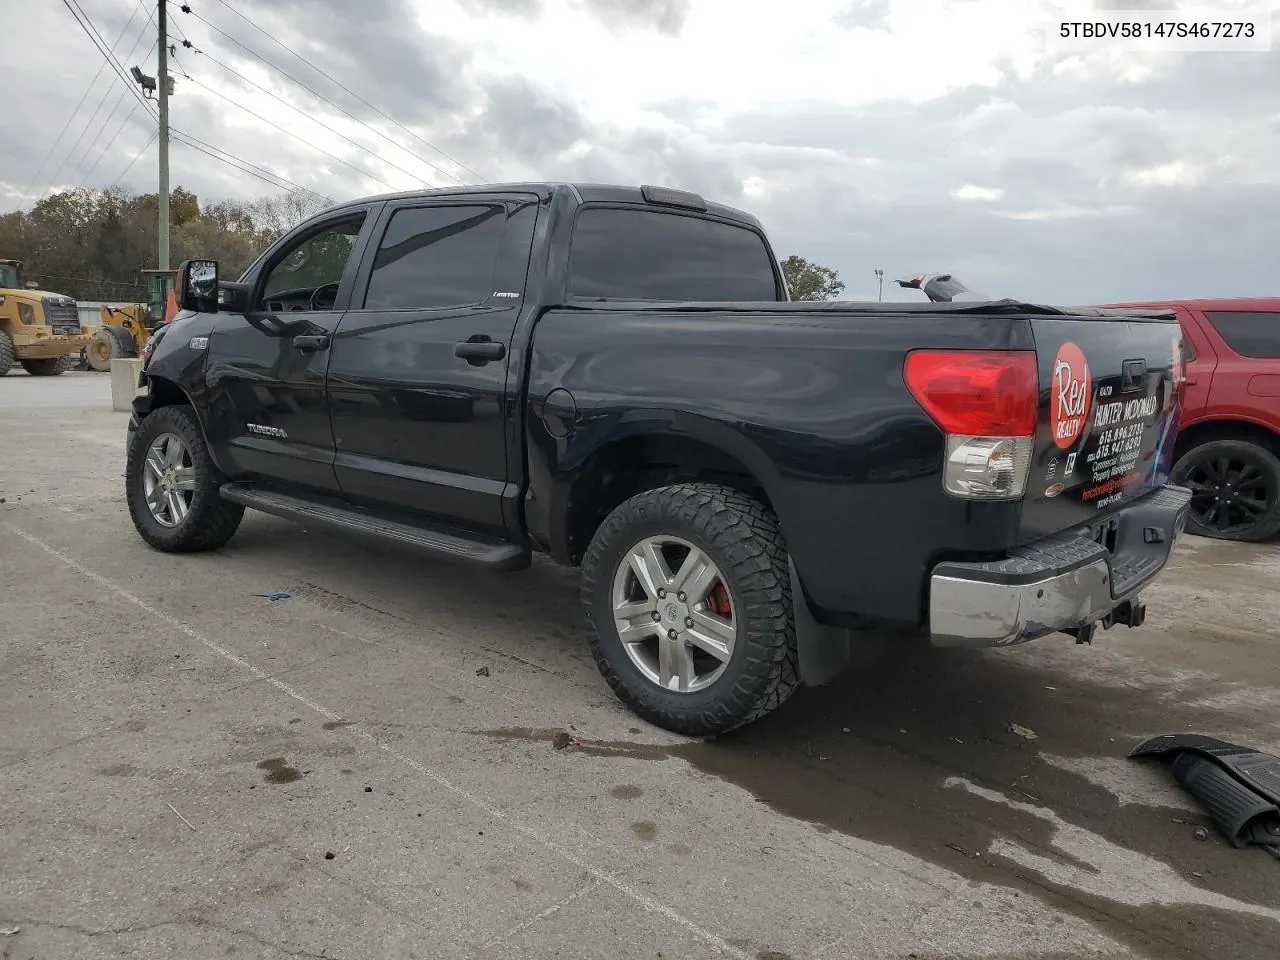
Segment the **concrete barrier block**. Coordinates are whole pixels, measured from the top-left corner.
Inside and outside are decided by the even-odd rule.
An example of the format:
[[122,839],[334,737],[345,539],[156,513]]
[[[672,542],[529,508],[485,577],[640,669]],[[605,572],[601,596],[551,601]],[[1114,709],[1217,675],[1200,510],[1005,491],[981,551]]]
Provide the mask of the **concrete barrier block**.
[[143,362],[140,358],[116,358],[111,360],[110,377],[111,381],[112,409],[116,411],[131,411],[133,398],[146,391],[137,385]]

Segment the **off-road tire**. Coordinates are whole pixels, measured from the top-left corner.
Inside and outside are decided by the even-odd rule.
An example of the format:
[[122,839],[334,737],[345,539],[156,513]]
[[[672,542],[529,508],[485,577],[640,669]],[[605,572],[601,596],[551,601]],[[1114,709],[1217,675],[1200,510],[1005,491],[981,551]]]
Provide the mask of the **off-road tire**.
[[13,343],[11,339],[7,333],[0,331],[0,376],[5,376],[13,366],[15,361],[15,351]]
[[[1196,464],[1212,458],[1221,457],[1231,460],[1239,458],[1258,466],[1266,477],[1270,490],[1280,490],[1280,458],[1260,444],[1246,440],[1224,439],[1198,444],[1182,455],[1172,467],[1170,481],[1175,484],[1185,484],[1189,474]],[[1243,542],[1259,542],[1268,540],[1280,533],[1280,496],[1277,496],[1265,513],[1251,526],[1237,530],[1222,531],[1199,523],[1194,513],[1189,515],[1186,528],[1188,533],[1209,538]]]
[[70,355],[65,355],[60,357],[23,360],[19,361],[30,376],[58,376],[70,369],[74,364],[74,358]]
[[[183,553],[215,550],[225,545],[235,533],[243,517],[244,507],[224,500],[219,495],[219,487],[224,480],[211,459],[197,418],[191,406],[180,404],[160,408],[142,419],[129,444],[126,467],[126,495],[129,511],[136,530],[145,542],[161,552]],[[195,486],[188,514],[177,527],[166,527],[156,521],[147,505],[142,473],[148,449],[157,437],[166,432],[180,436],[189,450],[195,475]]]
[[[667,730],[688,736],[709,736],[730,731],[762,717],[784,703],[799,685],[797,650],[787,552],[775,516],[759,502],[731,488],[707,483],[686,483],[641,492],[617,507],[598,528],[582,561],[581,601],[592,631],[590,648],[599,670],[615,694],[638,716]],[[643,538],[662,535],[678,537],[702,549],[717,566],[733,598],[738,632],[732,655],[722,675],[708,688],[692,693],[670,692],[643,676],[623,648],[612,614],[612,580],[628,550]]]
[[[123,344],[112,327],[100,327],[95,334],[93,339],[85,349],[85,355],[89,367],[96,371],[105,372],[110,370],[111,358],[129,356],[123,350]],[[98,355],[97,348],[100,343],[106,343],[110,349],[110,355],[104,360]]]

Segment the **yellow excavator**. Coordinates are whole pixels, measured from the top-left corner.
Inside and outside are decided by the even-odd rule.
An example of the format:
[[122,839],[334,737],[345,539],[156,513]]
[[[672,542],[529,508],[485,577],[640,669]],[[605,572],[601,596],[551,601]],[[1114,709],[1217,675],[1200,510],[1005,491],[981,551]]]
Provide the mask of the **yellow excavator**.
[[80,352],[91,341],[91,329],[81,325],[76,301],[72,298],[39,289],[37,283],[25,280],[22,261],[0,258],[0,376],[5,376],[17,362],[32,376],[56,376],[71,368]]
[[110,371],[111,360],[117,358],[131,358],[141,356],[147,341],[156,328],[171,319],[176,309],[173,293],[174,271],[142,270],[148,286],[149,302],[130,304],[116,307],[104,306],[100,308],[101,322],[85,352],[85,359],[91,370]]

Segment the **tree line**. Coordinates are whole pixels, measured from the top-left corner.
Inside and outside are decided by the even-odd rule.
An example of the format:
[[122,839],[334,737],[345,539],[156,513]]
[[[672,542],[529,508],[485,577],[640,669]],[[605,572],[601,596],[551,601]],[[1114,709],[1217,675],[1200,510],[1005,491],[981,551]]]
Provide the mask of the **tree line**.
[[[148,296],[141,270],[155,268],[158,245],[158,193],[134,194],[122,189],[82,189],[53,194],[38,201],[30,210],[0,215],[0,258],[23,260],[26,277],[46,289],[84,301],[144,302]],[[224,275],[237,276],[259,253],[297,223],[324,207],[324,201],[304,190],[247,201],[223,200],[202,205],[196,195],[179,186],[170,195],[170,253],[173,266],[188,258],[207,257],[219,260]]]
[[[29,210],[0,215],[0,258],[23,260],[27,279],[37,281],[41,287],[83,301],[144,302],[148,297],[141,270],[155,268],[158,243],[158,194],[134,194],[119,188],[106,190],[84,189],[57,193],[41,199]],[[170,256],[173,266],[188,258],[218,259],[223,276],[236,277],[267,247],[300,221],[322,209],[326,201],[302,189],[248,201],[221,200],[202,205],[196,195],[178,186],[170,196]],[[780,263],[793,300],[836,300],[845,288],[836,271],[792,254]]]

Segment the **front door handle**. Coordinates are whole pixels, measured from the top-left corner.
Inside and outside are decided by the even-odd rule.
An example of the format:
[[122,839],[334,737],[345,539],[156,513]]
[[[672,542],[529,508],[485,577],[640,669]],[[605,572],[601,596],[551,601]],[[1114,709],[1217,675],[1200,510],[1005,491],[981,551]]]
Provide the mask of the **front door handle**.
[[306,352],[325,350],[329,347],[330,339],[328,335],[300,335],[294,337],[292,341],[295,349]]
[[454,350],[455,356],[466,360],[474,365],[478,365],[502,359],[505,355],[505,345],[486,336],[476,335],[468,340],[456,343]]

